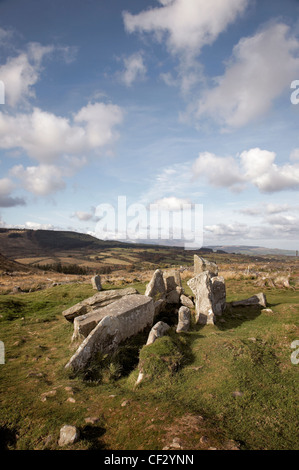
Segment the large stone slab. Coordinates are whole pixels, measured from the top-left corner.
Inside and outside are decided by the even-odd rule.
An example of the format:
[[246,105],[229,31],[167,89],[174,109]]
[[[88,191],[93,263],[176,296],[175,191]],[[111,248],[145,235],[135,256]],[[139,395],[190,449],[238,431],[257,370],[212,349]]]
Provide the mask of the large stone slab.
[[105,311],[106,315],[89,334],[81,344],[75,353],[65,367],[78,371],[84,369],[96,352],[109,353],[115,350],[121,342],[130,337],[135,335],[153,324],[154,314],[154,302],[152,298],[138,294],[127,296],[103,308]]
[[216,276],[218,275],[218,268],[216,264],[205,259],[195,254],[194,257],[194,275],[201,274],[202,272],[209,271],[211,275]]
[[243,300],[237,301],[233,301],[229,304],[233,307],[237,307],[241,306],[245,307],[250,306],[260,306],[266,308],[267,303],[266,298],[266,297],[263,293],[259,293],[255,295],[254,295],[249,298]]
[[81,315],[84,315],[92,311],[110,304],[123,297],[127,295],[138,294],[138,292],[135,288],[128,287],[128,288],[112,290],[103,291],[99,292],[92,296],[78,303],[66,310],[62,312],[62,313],[67,320],[72,321],[77,317]]

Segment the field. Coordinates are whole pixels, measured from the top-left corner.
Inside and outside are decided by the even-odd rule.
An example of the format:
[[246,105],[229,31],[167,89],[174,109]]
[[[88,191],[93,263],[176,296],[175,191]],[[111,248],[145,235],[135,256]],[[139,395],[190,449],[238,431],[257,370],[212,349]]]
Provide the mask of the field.
[[[229,261],[225,255],[219,255],[218,264],[226,280],[227,301],[242,299],[261,291],[265,293],[270,311],[263,311],[250,308],[229,308],[215,326],[193,326],[190,332],[178,335],[174,333],[176,314],[172,311],[166,320],[172,325],[171,333],[147,349],[143,348],[148,332],[143,333],[125,343],[114,356],[97,358],[84,375],[72,376],[63,368],[75,350],[71,343],[72,327],[61,315],[62,310],[93,294],[89,276],[69,276],[51,273],[1,275],[0,338],[5,346],[5,364],[0,365],[0,437],[1,449],[58,449],[59,430],[65,424],[72,424],[80,429],[80,440],[67,448],[74,449],[139,450],[182,449],[190,450],[209,449],[298,449],[298,378],[299,366],[291,362],[291,343],[299,338],[299,320],[298,261],[294,258],[284,258],[277,261],[267,257],[255,263],[248,257],[232,257]],[[102,277],[105,289],[134,285],[142,294],[153,271],[144,270],[133,272],[122,271]],[[148,363],[152,378],[135,387],[139,357]],[[281,286],[270,287],[266,283],[260,288],[260,280],[269,275],[274,279],[279,274],[288,279],[289,287]],[[184,288],[189,292],[186,283],[193,273],[187,269],[182,274]],[[23,292],[11,294],[14,284],[20,285]]]

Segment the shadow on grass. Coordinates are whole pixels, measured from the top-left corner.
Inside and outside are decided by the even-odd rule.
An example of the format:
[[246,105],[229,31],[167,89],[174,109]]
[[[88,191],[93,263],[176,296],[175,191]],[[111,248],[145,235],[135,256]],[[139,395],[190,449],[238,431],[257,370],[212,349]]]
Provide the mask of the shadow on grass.
[[265,308],[261,306],[256,306],[244,307],[240,306],[236,307],[228,306],[222,316],[216,317],[216,325],[220,331],[224,331],[239,327],[246,322],[255,320],[259,316],[261,315],[261,311]]
[[80,430],[80,435],[82,440],[88,441],[88,449],[91,450],[101,450],[105,449],[105,445],[103,443],[100,439],[105,433],[106,431],[105,427],[88,425],[86,426]]
[[0,451],[8,450],[16,445],[16,431],[5,426],[1,426],[0,429]]

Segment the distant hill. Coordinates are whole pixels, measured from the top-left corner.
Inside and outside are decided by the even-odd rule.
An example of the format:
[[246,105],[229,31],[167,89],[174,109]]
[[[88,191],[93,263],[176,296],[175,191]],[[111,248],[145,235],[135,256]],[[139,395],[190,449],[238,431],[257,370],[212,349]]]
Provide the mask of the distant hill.
[[264,247],[257,246],[235,245],[218,245],[214,246],[207,246],[215,251],[218,250],[218,252],[223,251],[227,253],[234,253],[248,255],[277,255],[296,256],[296,250],[273,249]]
[[4,256],[0,253],[0,272],[15,272],[17,271],[22,272],[37,271],[37,269],[36,268],[32,268],[17,262],[10,260]]

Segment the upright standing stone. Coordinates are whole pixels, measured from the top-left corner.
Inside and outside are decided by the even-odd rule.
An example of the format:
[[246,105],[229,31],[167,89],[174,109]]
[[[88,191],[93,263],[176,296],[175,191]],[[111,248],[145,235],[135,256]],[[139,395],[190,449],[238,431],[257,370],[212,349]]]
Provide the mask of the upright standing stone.
[[181,306],[178,313],[178,323],[176,331],[177,333],[181,332],[188,331],[190,327],[191,317],[191,313],[189,308],[184,306]]
[[163,272],[159,269],[157,269],[154,273],[152,278],[148,284],[146,288],[145,295],[153,298],[154,302],[165,298],[166,292],[163,276]]
[[225,308],[226,302],[226,290],[224,278],[221,276],[216,276],[211,278],[212,286],[212,291],[213,297],[212,295],[213,309],[214,313],[218,316],[222,315],[223,312]]
[[201,274],[202,272],[209,271],[212,276],[217,276],[218,274],[218,268],[216,264],[205,259],[197,255],[194,255],[194,275]]
[[197,275],[186,283],[188,284],[195,296],[196,323],[205,324],[214,324],[215,318],[213,308],[213,294],[212,289],[211,274],[207,271]]
[[94,275],[96,276],[93,276],[91,280],[93,289],[100,291],[102,290],[101,281],[101,279],[99,275]]

